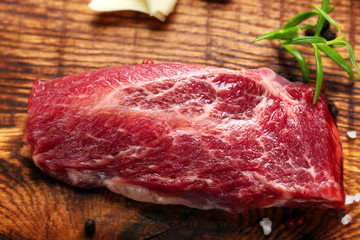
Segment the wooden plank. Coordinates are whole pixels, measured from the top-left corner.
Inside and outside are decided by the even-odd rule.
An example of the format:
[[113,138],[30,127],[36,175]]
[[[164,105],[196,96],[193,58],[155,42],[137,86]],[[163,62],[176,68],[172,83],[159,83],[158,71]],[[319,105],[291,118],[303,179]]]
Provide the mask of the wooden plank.
[[[310,9],[308,0],[269,0],[203,1],[180,0],[171,16],[164,24],[143,14],[128,11],[122,12],[96,14],[87,7],[88,1],[80,0],[67,1],[63,0],[46,1],[32,0],[2,0],[0,4],[0,239],[198,239],[360,239],[360,204],[350,205],[341,210],[327,209],[295,209],[277,208],[249,210],[237,215],[216,211],[202,211],[179,206],[162,206],[136,202],[102,189],[90,190],[78,189],[57,181],[45,175],[32,163],[30,150],[22,141],[27,114],[27,99],[34,79],[48,80],[65,75],[109,66],[140,63],[144,57],[158,62],[179,62],[209,65],[237,69],[246,68],[269,67],[296,80],[302,80],[296,61],[274,41],[264,41],[252,43],[256,36],[278,28],[296,13]],[[355,130],[360,134],[360,84],[351,85],[347,76],[339,67],[328,59],[324,59],[326,90],[327,96],[340,108],[337,120],[344,153],[344,186],[348,194],[360,193],[360,142],[346,138],[346,131]],[[360,56],[360,2],[355,0],[338,0],[331,3],[337,6],[332,16],[340,24],[344,37],[354,45],[355,55]],[[287,217],[305,215],[305,223],[293,230],[287,229],[284,223]],[[273,222],[273,231],[268,238],[263,235],[259,222],[264,217],[269,217]],[[315,64],[311,48],[299,46],[311,67],[311,77],[315,76]],[[89,237],[84,234],[84,222],[90,218],[97,223],[95,235]],[[349,225],[344,226],[339,222],[347,212],[354,218]],[[316,5],[321,5],[321,0],[315,0]],[[347,57],[346,48],[341,53]]]

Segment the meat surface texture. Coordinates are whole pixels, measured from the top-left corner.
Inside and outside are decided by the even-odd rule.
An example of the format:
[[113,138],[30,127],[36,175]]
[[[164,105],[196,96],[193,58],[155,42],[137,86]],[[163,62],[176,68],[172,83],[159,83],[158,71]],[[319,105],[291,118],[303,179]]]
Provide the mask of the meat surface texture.
[[28,103],[28,118],[24,140],[33,150],[33,161],[44,172],[60,180],[79,187],[104,187],[134,200],[164,204],[179,204],[202,209],[220,209],[231,212],[239,212],[245,209],[277,206],[296,207],[342,207],[344,203],[344,193],[342,183],[342,151],[336,124],[330,114],[322,93],[316,105],[312,104],[314,85],[288,81],[266,68],[238,71],[211,67],[170,63],[112,67],[64,77],[45,82],[35,81]]

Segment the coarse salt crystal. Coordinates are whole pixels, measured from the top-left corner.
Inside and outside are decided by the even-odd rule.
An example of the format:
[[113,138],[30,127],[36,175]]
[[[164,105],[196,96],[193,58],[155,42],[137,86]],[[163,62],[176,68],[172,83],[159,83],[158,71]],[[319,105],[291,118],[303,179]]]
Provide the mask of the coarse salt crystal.
[[272,227],[272,221],[268,218],[264,218],[260,221],[259,225],[260,223],[260,225],[263,229],[264,233],[264,235],[268,235],[270,234],[272,230],[271,225]]
[[356,195],[354,197],[354,201],[359,202],[360,200],[360,193],[356,193]]
[[345,198],[345,205],[352,204],[355,202],[353,201],[358,202],[360,201],[360,193],[356,193],[353,197],[353,195],[346,195]]
[[341,223],[344,225],[348,224],[352,219],[350,215],[347,214],[342,218]]
[[347,134],[348,137],[352,139],[354,139],[358,136],[357,135],[356,131],[348,131]]
[[354,197],[351,195],[346,195],[345,198],[345,205],[352,204],[354,201]]

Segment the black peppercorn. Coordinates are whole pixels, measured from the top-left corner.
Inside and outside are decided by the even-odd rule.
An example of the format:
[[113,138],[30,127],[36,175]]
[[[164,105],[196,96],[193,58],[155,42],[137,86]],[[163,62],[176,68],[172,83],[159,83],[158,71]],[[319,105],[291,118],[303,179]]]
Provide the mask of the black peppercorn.
[[329,20],[328,22],[326,19],[322,28],[321,32],[324,32],[328,30],[330,26]]
[[[330,23],[326,20],[324,23],[322,30],[320,35],[328,40],[332,40],[336,38],[336,33],[332,30],[330,28]],[[315,34],[315,28],[305,29],[305,35],[308,36],[314,36]],[[334,36],[335,34],[335,38]]]
[[84,226],[85,232],[86,235],[90,235],[94,233],[95,231],[95,229],[96,225],[94,220],[93,219],[89,219],[85,222]]
[[337,37],[337,33],[333,30],[330,27],[329,29],[323,32],[322,35],[327,41],[329,41],[333,40]]
[[305,34],[307,36],[314,36],[315,32],[314,28],[309,28],[311,29],[306,29]]

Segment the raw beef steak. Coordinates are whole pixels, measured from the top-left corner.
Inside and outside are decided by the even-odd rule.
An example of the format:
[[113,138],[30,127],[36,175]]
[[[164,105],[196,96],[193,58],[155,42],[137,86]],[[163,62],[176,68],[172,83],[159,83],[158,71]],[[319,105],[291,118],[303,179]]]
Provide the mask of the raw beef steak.
[[298,207],[311,206],[342,207],[344,202],[344,193],[342,185],[342,152],[336,124],[329,112],[325,99],[321,95],[316,105],[311,105],[315,85],[289,82],[268,69],[246,70],[237,71],[203,66],[170,63],[166,64],[148,64],[107,68],[60,78],[47,82],[35,81],[28,103],[28,118],[24,140],[32,147],[34,163],[47,174],[75,186],[84,187],[106,187],[112,191],[136,200],[161,204],[179,204],[202,209],[221,209],[232,212],[238,212],[245,209],[278,206]]

